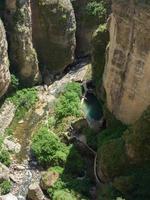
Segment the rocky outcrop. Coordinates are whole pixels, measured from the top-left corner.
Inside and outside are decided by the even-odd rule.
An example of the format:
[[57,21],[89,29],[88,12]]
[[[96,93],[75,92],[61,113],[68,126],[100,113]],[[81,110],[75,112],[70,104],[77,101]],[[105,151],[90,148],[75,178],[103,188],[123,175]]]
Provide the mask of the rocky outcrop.
[[34,183],[29,186],[28,197],[30,200],[45,200],[45,197],[40,187],[37,183]]
[[1,183],[6,180],[9,180],[9,170],[6,166],[1,163],[0,164],[0,183]]
[[18,200],[18,198],[12,194],[10,192],[9,194],[2,196],[0,196],[0,200]]
[[33,34],[33,38],[34,46],[37,51],[38,57],[42,70],[48,69],[51,73],[56,74],[54,73],[60,72],[68,65],[73,61],[74,57],[75,43],[76,45],[75,37],[76,25],[74,13],[70,0],[46,0],[48,1],[42,0],[32,0],[32,16]]
[[128,124],[133,123],[138,119],[150,103],[150,86],[149,82],[150,78],[150,70],[149,66],[150,62],[150,34],[149,36],[150,28],[150,7],[146,2],[130,0],[126,1],[117,0],[113,0],[113,4],[112,8],[113,12],[109,20],[110,39],[110,43],[107,49],[107,53],[105,70],[103,79],[104,81],[104,86],[106,91],[107,105],[110,111],[115,114],[115,116],[123,122]]
[[5,30],[2,22],[0,18],[0,97],[6,92],[10,82],[10,76],[9,67],[9,63],[7,49],[7,44]]
[[28,0],[15,2],[17,1],[7,1],[6,8],[6,12],[5,16],[6,26],[8,31],[8,35],[10,46],[10,54],[11,64],[13,68],[13,70],[17,72],[23,84],[28,86],[33,85],[40,79],[38,64],[37,56],[34,47],[33,49],[32,38],[32,28],[31,13],[30,4]]
[[48,171],[42,173],[42,176],[40,181],[40,185],[43,190],[47,191],[50,187],[54,185],[54,183],[58,180],[59,176],[59,173],[55,172],[54,172],[49,169]]
[[6,128],[8,128],[12,121],[15,115],[16,108],[14,104],[12,102],[8,101],[6,101],[2,106],[0,109],[0,132],[2,136],[5,132]]
[[[90,55],[92,51],[92,46],[91,42],[92,40],[92,36],[94,32],[98,27],[99,25],[104,23],[106,15],[105,9],[106,3],[105,1],[97,0],[93,2],[94,1],[88,0],[75,0],[77,1],[72,1],[75,12],[76,20],[77,24],[77,28],[76,37],[77,41],[76,56],[79,57]],[[101,11],[100,9],[101,7]],[[103,8],[103,12],[102,10]]]

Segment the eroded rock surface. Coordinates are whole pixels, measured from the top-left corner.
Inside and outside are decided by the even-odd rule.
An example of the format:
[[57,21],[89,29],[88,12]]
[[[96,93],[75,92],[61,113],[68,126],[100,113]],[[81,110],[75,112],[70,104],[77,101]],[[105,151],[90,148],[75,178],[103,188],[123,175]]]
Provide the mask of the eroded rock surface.
[[17,71],[23,84],[28,86],[33,85],[37,82],[38,82],[40,78],[37,55],[35,49],[33,48],[32,37],[32,26],[31,15],[30,2],[27,0],[23,1],[18,1],[17,3],[14,1],[8,2],[6,5],[6,12],[5,16],[6,26],[8,31],[8,35],[10,46],[10,58],[12,66],[14,71]]
[[48,69],[52,73],[56,73],[61,71],[69,64],[73,62],[74,56],[75,44],[76,46],[75,35],[76,25],[74,11],[71,4],[70,0],[34,0],[30,3],[32,3],[32,14],[33,36],[33,42],[38,54],[39,61],[42,67],[42,70]]
[[124,1],[117,0],[113,0],[113,4],[112,8],[113,12],[110,18],[109,31],[110,29],[110,43],[107,50],[107,63],[105,67],[105,71],[103,79],[104,81],[104,86],[106,91],[107,105],[110,111],[119,119],[123,122],[129,124],[135,122],[141,115],[150,103],[150,66],[150,33],[150,6],[143,3],[136,3],[132,0]]
[[5,31],[3,24],[0,18],[0,97],[6,92],[10,82],[10,79],[9,64],[7,49],[7,45],[8,47],[7,43]]

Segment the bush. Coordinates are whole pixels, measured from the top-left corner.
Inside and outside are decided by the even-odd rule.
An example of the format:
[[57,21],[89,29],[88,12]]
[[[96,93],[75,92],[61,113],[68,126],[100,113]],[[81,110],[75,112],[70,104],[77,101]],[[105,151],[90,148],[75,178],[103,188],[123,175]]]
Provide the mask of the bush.
[[[79,153],[73,145],[70,149],[70,150],[67,160],[65,167],[65,171],[69,174],[69,173],[71,174],[80,175],[80,173],[83,173],[86,168],[85,167],[85,161],[81,155]],[[74,160],[75,162],[72,161]]]
[[3,143],[3,139],[4,138],[0,137],[0,162],[7,166],[9,166],[11,162],[10,157],[10,155],[8,151],[4,148]]
[[[56,183],[51,187],[47,191],[50,197],[50,198],[54,199],[54,197],[56,198],[57,196],[54,196],[59,193],[60,195],[67,192],[68,193],[70,193],[71,197],[70,199],[74,198],[77,199],[87,199],[88,196],[89,198],[89,190],[92,185],[91,184],[89,180],[90,179],[85,178],[82,180],[80,180],[75,177],[71,177],[70,175],[64,173],[60,175],[60,177]],[[63,200],[67,200],[69,199],[65,199]]]
[[49,165],[53,166],[58,165],[64,165],[65,161],[66,161],[69,150],[68,150],[67,146],[64,145],[54,133],[50,132],[49,131],[46,127],[42,128],[34,135],[32,142],[32,150],[40,164],[44,165],[42,166]]
[[29,89],[25,89],[19,90],[11,97],[7,99],[11,101],[17,106],[16,117],[17,119],[21,119],[29,109],[31,109],[33,105],[34,105],[37,100],[37,91],[34,89],[33,89],[27,88]]
[[12,185],[10,181],[6,180],[7,181],[2,181],[4,182],[0,183],[0,191],[1,195],[4,195],[10,192]]
[[53,199],[54,200],[76,200],[76,198],[71,195],[69,191],[65,190],[57,190],[54,192]]
[[81,89],[80,84],[76,83],[68,83],[65,88],[63,93],[62,93],[58,99],[57,103],[55,108],[56,118],[58,121],[62,120],[62,118],[70,116],[74,116],[78,117],[81,116],[80,107],[80,103]]
[[9,166],[11,164],[10,155],[8,151],[4,149],[1,149],[0,152],[0,162],[7,166]]
[[19,83],[19,79],[13,74],[11,74],[11,85],[13,89],[18,89]]
[[87,16],[89,19],[93,17],[97,18],[99,20],[103,20],[103,22],[106,18],[107,11],[106,8],[105,1],[96,2],[98,1],[94,0],[92,0],[94,1],[89,2],[86,7]]

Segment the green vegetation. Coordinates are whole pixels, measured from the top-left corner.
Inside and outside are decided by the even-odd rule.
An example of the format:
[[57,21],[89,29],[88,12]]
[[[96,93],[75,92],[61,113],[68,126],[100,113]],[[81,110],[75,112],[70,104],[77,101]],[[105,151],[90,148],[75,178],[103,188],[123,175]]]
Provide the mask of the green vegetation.
[[47,128],[43,127],[34,135],[32,142],[32,150],[40,164],[44,166],[46,165],[46,166],[50,165],[53,166],[57,165],[64,166],[64,164],[67,158],[68,153],[68,149],[60,140],[54,133],[50,132]]
[[80,103],[81,89],[80,84],[72,82],[72,83],[67,84],[65,88],[63,93],[62,93],[58,99],[57,103],[56,104],[55,110],[56,116],[57,121],[61,121],[64,118],[70,116],[80,117],[81,115]]
[[12,185],[10,181],[6,180],[1,183],[0,184],[0,191],[1,195],[4,195],[10,192]]
[[25,115],[27,111],[32,108],[37,100],[37,91],[34,89],[27,88],[27,89],[18,90],[17,92],[7,99],[11,101],[17,106],[16,117],[17,120],[21,119]]
[[11,128],[6,128],[5,133],[7,136],[12,136],[13,134],[13,129]]
[[13,90],[17,90],[19,86],[19,79],[13,74],[11,74],[11,86]]
[[99,20],[103,20],[103,22],[106,17],[106,13],[107,13],[105,1],[101,0],[102,1],[91,0],[87,5],[86,9],[87,13],[87,16],[90,18],[95,17],[99,19]]
[[8,151],[2,148],[0,151],[0,162],[7,166],[9,166],[11,164],[10,155]]
[[[48,193],[49,195],[52,199],[56,198],[56,197],[58,193],[63,200],[68,200],[68,198],[69,196],[71,200],[78,199],[83,199],[87,200],[89,195],[89,189],[91,185],[91,183],[89,179],[87,178],[82,179],[84,180],[77,179],[77,177],[71,176],[66,173],[62,173],[61,175],[60,173],[60,178],[58,180],[52,187],[48,189]],[[63,195],[65,192],[67,196],[63,196]],[[70,196],[67,195],[70,194]]]
[[[86,166],[85,162],[83,158],[78,152],[75,148],[74,146],[70,145],[68,146],[64,143],[53,133],[49,131],[47,127],[43,127],[33,136],[32,143],[32,149],[34,154],[39,162],[42,166],[47,167],[52,166],[48,170],[59,173],[60,177],[52,187],[48,189],[48,193],[51,198],[54,199],[61,198],[65,200],[67,200],[67,198],[74,199],[75,199],[80,196],[88,196],[89,194],[89,188],[91,185],[91,181],[87,178],[82,179],[84,180],[77,179],[78,176],[83,173],[86,168]],[[65,197],[62,195],[66,193]],[[72,161],[74,160],[75,162]]]
[[101,24],[94,33],[93,35],[92,42],[93,47],[92,58],[92,77],[99,91],[99,86],[100,86],[102,82],[102,78],[105,64],[105,52],[108,41],[108,34],[106,26],[106,24]]
[[4,141],[3,137],[0,137],[0,162],[7,166],[9,166],[11,164],[10,155],[9,153],[5,148],[3,144],[3,139]]
[[38,161],[42,166],[48,168],[50,171],[59,173],[59,178],[54,184],[54,185],[49,188],[47,192],[51,199],[73,200],[78,199],[89,199],[89,191],[92,184],[90,179],[88,179],[88,174],[82,179],[78,179],[79,176],[84,176],[85,172],[87,169],[87,162],[80,154],[74,146],[75,145],[69,145],[65,144],[65,139],[62,132],[66,132],[69,125],[73,119],[76,120],[81,116],[80,109],[80,103],[81,89],[80,84],[76,83],[70,83],[65,86],[64,91],[60,95],[55,105],[53,116],[50,116],[47,125],[41,125],[41,128],[33,135],[32,142],[32,150]]

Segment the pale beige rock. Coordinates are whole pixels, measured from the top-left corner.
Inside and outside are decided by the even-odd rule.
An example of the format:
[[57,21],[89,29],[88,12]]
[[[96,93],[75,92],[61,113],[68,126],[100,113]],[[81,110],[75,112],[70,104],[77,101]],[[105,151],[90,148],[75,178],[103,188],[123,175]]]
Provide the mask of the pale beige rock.
[[5,132],[6,128],[8,128],[12,121],[15,115],[16,108],[14,104],[13,103],[9,101],[5,101],[5,102],[0,109],[0,132],[2,136]]
[[118,1],[114,0],[112,8],[113,12],[110,18],[109,26],[110,36],[110,43],[107,50],[106,64],[103,79],[105,90],[106,90],[107,106],[112,113],[119,119],[123,122],[129,124],[134,123],[141,115],[150,103],[150,37],[150,6],[135,5],[133,1]]
[[5,30],[2,22],[0,18],[0,97],[6,92],[10,82],[10,78],[9,65],[8,54],[7,50],[8,48],[6,37]]
[[18,200],[18,198],[12,194],[10,192],[9,194],[1,196],[0,195],[0,200]]
[[9,170],[6,166],[1,163],[0,164],[0,182],[4,181],[5,180],[9,180]]
[[48,171],[47,172],[43,172],[42,175],[40,182],[40,185],[43,190],[47,190],[52,186],[53,186],[56,181],[58,180],[59,176],[60,175],[56,172]]
[[30,185],[29,188],[28,194],[28,198],[32,200],[44,200],[45,198],[43,193],[40,187],[37,183],[34,183]]

